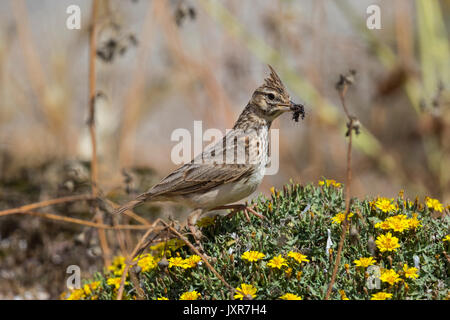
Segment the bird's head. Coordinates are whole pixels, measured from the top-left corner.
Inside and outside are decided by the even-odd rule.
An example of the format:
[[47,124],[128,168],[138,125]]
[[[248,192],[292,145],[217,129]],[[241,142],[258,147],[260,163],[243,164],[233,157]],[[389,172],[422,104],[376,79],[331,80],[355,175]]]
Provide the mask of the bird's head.
[[255,90],[249,103],[253,108],[253,112],[270,122],[282,114],[289,111],[293,112],[301,106],[291,101],[289,94],[281,80],[273,68],[269,64],[270,74],[264,81],[264,84],[259,87]]

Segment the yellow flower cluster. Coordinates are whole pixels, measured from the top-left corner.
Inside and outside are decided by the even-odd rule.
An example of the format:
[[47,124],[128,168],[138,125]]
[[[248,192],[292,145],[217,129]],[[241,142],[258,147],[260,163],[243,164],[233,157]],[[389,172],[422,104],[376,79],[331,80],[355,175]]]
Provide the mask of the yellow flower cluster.
[[[389,283],[390,285],[394,285],[395,283],[404,281],[396,271],[392,269],[382,269],[380,279],[381,281]],[[418,273],[418,269],[414,267],[410,267],[409,268],[407,264],[403,264],[403,272],[401,272],[405,278],[406,279],[410,279],[414,280],[418,278],[419,277]]]
[[[281,269],[284,267],[289,267],[288,260],[283,257],[280,253],[279,255],[274,257],[268,261],[267,266],[274,269]],[[264,258],[266,254],[256,251],[247,251],[242,254],[241,258],[250,262],[255,262]],[[309,262],[306,255],[304,255],[298,252],[289,251],[287,256],[291,258],[295,261],[300,264],[303,262]],[[292,268],[288,268],[286,272],[289,276],[292,272]]]
[[196,255],[192,255],[185,259],[184,259],[180,257],[175,257],[169,258],[169,268],[175,267],[179,267],[183,269],[186,269],[193,268],[198,265],[198,264],[201,260],[200,256]]
[[450,244],[450,235],[446,235],[443,240],[445,242],[449,242]]
[[[139,267],[140,267],[142,272],[147,272],[157,267],[157,260],[150,254],[144,254],[146,255],[139,256],[134,259]],[[125,257],[121,256],[116,256],[113,260],[112,265],[107,268],[114,276],[121,277],[124,271],[126,265],[125,261]],[[128,273],[127,276],[128,278]]]
[[85,284],[82,288],[78,289],[73,289],[67,297],[65,297],[66,293],[64,292],[61,296],[61,298],[65,298],[67,300],[80,300],[84,299],[89,298],[92,300],[97,300],[98,296],[93,294],[99,287],[100,286],[100,282],[99,281],[95,281],[90,283]]
[[137,265],[141,268],[141,272],[147,272],[157,267],[157,262],[153,256],[149,254],[146,254],[142,256],[134,259],[137,261]]
[[113,260],[112,265],[107,268],[107,269],[115,275],[117,276],[121,276],[124,270],[125,266],[125,257],[121,256],[116,256]]
[[402,214],[386,218],[385,220],[376,224],[374,228],[379,228],[384,230],[388,230],[390,229],[396,232],[402,232],[406,230],[413,229],[418,228],[416,227],[421,227],[420,220],[417,219],[418,214],[414,213],[412,218],[408,218],[406,215]]
[[318,182],[319,186],[323,186],[326,185],[327,187],[332,186],[337,188],[341,187],[341,183],[339,183],[332,179],[324,179],[326,180],[322,180]]
[[429,208],[439,212],[442,212],[443,210],[443,206],[439,201],[439,200],[428,197],[426,197],[425,200],[426,204]]
[[[120,287],[121,281],[121,277],[116,277],[112,278],[108,278],[107,280],[107,284],[116,288],[114,289],[119,289]],[[130,282],[126,281],[125,280],[124,285],[128,285],[129,283]]]
[[[339,213],[331,219],[333,224],[336,223],[336,224],[340,224],[344,221],[345,217],[345,212],[341,212]],[[348,221],[354,214],[355,213],[349,212],[347,216]]]

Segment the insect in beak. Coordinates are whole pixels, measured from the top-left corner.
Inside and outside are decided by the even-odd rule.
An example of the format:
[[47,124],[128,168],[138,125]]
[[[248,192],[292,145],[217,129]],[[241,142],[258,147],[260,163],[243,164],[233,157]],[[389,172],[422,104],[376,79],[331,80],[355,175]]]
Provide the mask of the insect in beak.
[[290,101],[290,111],[294,112],[293,113],[293,120],[296,122],[300,121],[299,120],[300,115],[302,119],[303,120],[305,116],[305,112],[304,107],[302,104],[297,104],[292,101]]

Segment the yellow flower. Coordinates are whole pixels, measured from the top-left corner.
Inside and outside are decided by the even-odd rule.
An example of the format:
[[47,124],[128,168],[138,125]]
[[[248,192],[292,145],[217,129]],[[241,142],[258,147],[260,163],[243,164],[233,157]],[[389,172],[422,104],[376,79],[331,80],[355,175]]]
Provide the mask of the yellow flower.
[[343,290],[339,290],[339,292],[341,296],[341,300],[349,300],[349,299],[346,295],[345,291]]
[[250,262],[254,262],[259,260],[265,257],[265,254],[262,253],[257,251],[247,251],[242,254],[241,258],[246,260]]
[[84,293],[85,291],[86,296],[88,296],[92,294],[92,290],[96,290],[101,282],[97,281],[95,282],[89,283],[84,285],[83,287]]
[[[345,218],[345,212],[341,212],[332,218],[332,223],[334,223],[339,224],[343,222]],[[355,213],[349,212],[348,216],[347,214],[347,219],[351,218],[354,214]]]
[[446,235],[443,240],[445,242],[450,242],[450,235]]
[[180,267],[184,269],[188,268],[188,265],[186,264],[184,259],[180,257],[172,257],[168,259],[169,263],[169,268],[176,267]]
[[187,266],[188,268],[192,268],[196,266],[202,259],[197,255],[191,255],[191,256],[185,259],[184,262]]
[[214,224],[215,219],[215,215],[214,217],[207,216],[197,221],[196,225],[201,228],[203,228],[211,225]]
[[290,257],[297,261],[297,262],[301,264],[303,262],[309,262],[309,259],[308,261],[307,256],[297,252],[290,251],[288,254],[288,257]]
[[194,290],[194,291],[187,292],[183,293],[180,297],[180,300],[196,300],[201,297],[201,294]]
[[116,256],[113,260],[112,265],[108,267],[108,270],[112,272],[113,272],[113,274],[117,276],[121,276],[124,270],[125,266],[125,257],[121,256]]
[[285,271],[287,277],[290,277],[292,273],[293,269],[289,267],[289,269],[288,267]]
[[149,254],[147,254],[139,258],[134,259],[139,261],[137,263],[140,268],[142,272],[146,272],[157,267],[157,263],[153,256]]
[[70,294],[67,298],[67,300],[80,300],[86,297],[85,294],[84,290],[82,288],[80,289],[76,289],[72,290]]
[[425,198],[426,204],[427,206],[432,209],[436,211],[441,212],[443,211],[443,205],[438,201],[440,200],[429,198],[431,197],[427,197]]
[[382,211],[386,213],[387,212],[393,211],[397,209],[397,207],[394,203],[393,205],[393,199],[382,198],[378,198],[376,202],[375,201],[375,206]]
[[285,294],[284,295],[280,297],[280,299],[285,300],[302,300],[302,297],[300,296],[294,295],[296,294],[287,293]]
[[391,293],[381,292],[377,292],[379,293],[372,294],[372,296],[371,300],[384,300],[392,298],[392,294]]
[[378,236],[376,240],[376,244],[379,249],[381,252],[390,251],[394,251],[401,246],[398,242],[399,238],[393,237],[391,233],[389,231],[386,235],[382,235]]
[[396,273],[395,270],[390,269],[388,270],[384,269],[386,270],[382,270],[382,272],[380,278],[381,281],[389,283],[390,285],[394,285],[397,281],[398,282],[402,281],[399,276],[400,275]]
[[164,297],[158,297],[157,300],[170,300],[168,298]]
[[280,269],[284,266],[288,266],[285,259],[280,255],[278,255],[270,260],[267,264],[267,266],[274,268],[276,268]]
[[414,213],[412,218],[408,220],[409,227],[410,229],[414,229],[418,227],[421,227],[421,221],[417,219],[418,214],[416,213]]
[[[115,289],[119,289],[120,288],[121,278],[122,277],[117,277],[113,278],[108,278],[107,280],[107,284],[115,287]],[[126,280],[124,284],[125,285],[129,284],[128,280],[127,282]]]
[[390,225],[389,221],[385,221],[387,220],[380,222],[376,224],[375,223],[375,228],[382,228],[380,229],[386,230],[390,229]]
[[235,299],[246,300],[254,299],[257,295],[256,296],[257,289],[251,285],[242,283],[240,288],[236,288],[237,292],[234,297]]
[[403,231],[408,229],[409,227],[409,219],[405,216],[407,215],[400,214],[386,219],[386,223],[387,221],[391,230],[398,232],[403,232]]
[[357,267],[361,267],[366,268],[371,265],[373,265],[376,261],[371,257],[365,258],[363,257],[358,260],[354,260],[354,262]]
[[410,278],[414,280],[419,277],[418,273],[417,275],[418,269],[414,267],[408,267],[408,265],[404,263],[403,270],[405,272],[405,276],[406,278]]
[[271,192],[274,196],[275,194],[275,188],[272,186],[270,189]]
[[330,185],[334,187],[339,188],[341,185],[342,184],[337,182],[333,179],[327,179],[323,181],[319,181],[318,185],[322,186],[326,184],[327,187],[331,186]]

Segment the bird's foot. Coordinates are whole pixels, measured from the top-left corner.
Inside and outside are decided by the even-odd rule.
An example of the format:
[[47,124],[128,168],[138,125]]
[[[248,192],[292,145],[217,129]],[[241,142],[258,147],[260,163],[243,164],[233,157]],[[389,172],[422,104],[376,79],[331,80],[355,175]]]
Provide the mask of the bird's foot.
[[234,215],[238,212],[243,211],[248,222],[250,222],[249,213],[250,213],[256,216],[261,219],[264,219],[264,216],[255,211],[254,208],[256,204],[249,206],[246,204],[235,204],[233,205],[227,205],[214,208],[211,210],[217,210],[226,209],[231,210],[230,214],[227,215],[227,217],[230,217]]

